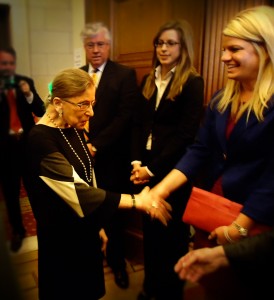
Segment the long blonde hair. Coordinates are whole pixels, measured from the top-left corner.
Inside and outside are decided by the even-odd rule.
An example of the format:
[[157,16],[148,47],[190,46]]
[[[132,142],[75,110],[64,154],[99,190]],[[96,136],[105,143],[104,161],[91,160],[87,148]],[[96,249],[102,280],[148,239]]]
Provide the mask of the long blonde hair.
[[[153,40],[153,46],[157,42],[160,36],[164,31],[172,29],[176,30],[178,34],[179,38],[181,55],[176,67],[174,78],[172,82],[170,90],[166,98],[173,100],[182,90],[184,85],[189,77],[190,74],[197,74],[197,73],[193,65],[193,56],[192,31],[190,25],[186,21],[182,20],[176,20],[174,21],[170,21],[161,26],[158,32]],[[155,69],[160,63],[157,57],[155,46],[154,49],[152,63],[152,69],[149,74],[146,80],[143,90],[143,94],[146,99],[150,99],[155,91],[156,88],[155,83]]]
[[[259,58],[259,69],[256,82],[254,89],[253,95],[241,112],[247,111],[247,122],[251,112],[253,112],[259,121],[263,121],[264,118],[263,113],[264,109],[268,107],[267,104],[274,92],[274,8],[269,6],[258,6],[244,10],[237,14],[235,18],[231,20],[223,31],[224,35],[233,37],[245,40],[249,42],[254,46]],[[212,103],[216,102],[214,100],[220,99],[217,107],[220,112],[224,112],[231,103],[231,113],[235,115],[238,108],[240,89],[240,82],[228,78],[225,89],[214,99]]]

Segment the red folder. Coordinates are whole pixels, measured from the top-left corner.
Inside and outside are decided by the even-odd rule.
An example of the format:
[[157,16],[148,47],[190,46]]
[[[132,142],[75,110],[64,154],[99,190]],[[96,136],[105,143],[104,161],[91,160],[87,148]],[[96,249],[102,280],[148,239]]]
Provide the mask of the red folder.
[[[243,205],[239,204],[221,196],[193,186],[192,192],[189,199],[184,213],[182,219],[184,222],[204,231],[209,232],[213,231],[217,227],[230,225],[237,217],[242,209]],[[264,231],[270,229],[270,227],[262,224],[257,224],[249,233],[249,235],[254,235]]]

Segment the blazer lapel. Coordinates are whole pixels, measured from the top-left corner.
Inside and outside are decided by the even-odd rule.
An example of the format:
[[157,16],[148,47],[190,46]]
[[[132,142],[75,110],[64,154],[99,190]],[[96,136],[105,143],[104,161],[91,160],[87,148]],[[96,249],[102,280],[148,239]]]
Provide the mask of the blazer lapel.
[[101,95],[106,88],[108,83],[113,77],[114,76],[113,73],[114,72],[112,67],[111,66],[111,65],[108,60],[103,71],[97,88],[96,89],[96,103],[100,103],[99,102],[101,98]]
[[[244,132],[250,127],[259,125],[259,122],[256,117],[254,113],[251,112],[250,116],[249,117],[248,122],[246,122],[247,114],[247,112],[244,113],[235,125],[231,132],[231,133],[228,139],[226,139],[226,133],[227,123],[230,116],[231,108],[230,110],[230,106],[224,113],[225,114],[216,114],[216,131],[218,135],[218,138],[223,149],[224,149],[225,152],[227,148],[227,143],[231,144],[235,143],[236,138],[238,141],[242,135],[246,133]],[[264,116],[266,120],[268,116],[268,115],[274,113],[274,95],[272,100],[268,102],[268,107],[265,111]],[[267,120],[264,121],[267,122]]]
[[[157,114],[157,112],[159,113],[164,107],[165,101],[170,90],[170,87],[173,80],[173,77],[172,77],[165,90],[160,100],[158,107],[156,111]],[[156,104],[157,90],[156,88],[155,99],[155,106]],[[166,100],[169,101],[171,100]]]
[[251,126],[253,126],[256,124],[258,124],[258,120],[255,115],[254,113],[251,113],[249,117],[248,122],[246,122],[247,118],[247,112],[245,112],[240,118],[236,124],[235,124],[234,128],[231,133],[230,138],[232,141],[236,138],[240,138],[238,137],[244,134],[245,130]]
[[222,148],[223,148],[224,152],[226,152],[226,145],[227,141],[226,136],[226,130],[227,124],[230,114],[230,108],[224,112],[224,114],[217,113],[216,116],[216,132]]

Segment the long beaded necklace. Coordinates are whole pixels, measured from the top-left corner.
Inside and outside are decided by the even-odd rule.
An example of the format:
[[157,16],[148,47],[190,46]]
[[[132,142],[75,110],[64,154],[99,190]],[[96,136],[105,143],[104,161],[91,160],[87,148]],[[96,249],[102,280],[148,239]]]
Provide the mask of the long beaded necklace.
[[77,153],[74,149],[69,141],[62,130],[54,121],[47,112],[46,114],[47,116],[53,125],[57,128],[58,128],[61,134],[66,142],[69,146],[72,151],[75,155],[82,165],[84,170],[87,181],[90,182],[92,181],[92,164],[89,156],[81,138],[76,128],[74,128],[74,130],[79,139],[82,146],[85,152],[88,159],[89,165],[89,171],[90,177],[88,177],[88,173],[86,167],[84,163]]

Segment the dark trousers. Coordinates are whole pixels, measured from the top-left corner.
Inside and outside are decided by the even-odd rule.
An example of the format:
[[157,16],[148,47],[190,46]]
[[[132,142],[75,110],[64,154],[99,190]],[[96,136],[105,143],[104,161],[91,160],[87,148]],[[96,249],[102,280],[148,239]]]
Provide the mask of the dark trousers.
[[117,211],[110,221],[106,225],[104,229],[108,237],[108,242],[107,246],[106,255],[107,264],[111,267],[113,271],[117,271],[126,269],[125,252],[125,238],[124,236],[125,232],[125,228],[124,215],[128,212],[120,210],[122,211]]
[[[172,205],[172,220],[169,221],[168,226],[165,226],[157,220],[151,220],[150,216],[145,214],[143,217],[143,231],[144,253],[144,266],[145,276],[143,286],[144,291],[148,296],[153,297],[157,300],[167,300],[165,299],[179,300],[183,300],[183,290],[185,281],[180,280],[177,274],[174,270],[174,267],[180,257],[187,253],[188,249],[190,233],[189,225],[182,222],[182,215],[191,191],[191,185],[188,183],[171,194],[167,201]],[[162,174],[162,177],[152,177],[149,183],[151,188],[157,184],[166,174]],[[149,161],[153,159],[151,151],[146,151],[145,153],[143,165],[147,165]],[[143,186],[136,186],[136,189],[142,190]]]
[[[110,151],[109,153],[101,153],[101,155],[99,150],[95,157],[95,174],[98,187],[109,191],[121,193],[131,193],[131,189],[132,185],[129,179],[131,170],[130,160],[116,154]],[[108,240],[106,254],[106,259],[109,266],[113,271],[118,271],[126,269],[125,250],[125,240],[126,218],[127,211],[119,210],[112,216],[113,217],[104,224],[104,229],[108,237]]]
[[148,215],[144,215],[143,220],[144,250],[144,259],[145,275],[143,287],[146,294],[158,300],[170,299],[177,300],[183,300],[183,295],[184,281],[180,280],[177,274],[174,270],[174,266],[180,257],[187,253],[188,249],[189,233],[189,227],[178,219],[174,219],[170,221],[167,227],[166,227],[156,220],[151,220]]
[[20,194],[21,180],[25,178],[24,173],[25,165],[24,144],[23,140],[19,137],[15,136],[10,136],[8,141],[1,150],[1,176],[1,180],[2,190],[7,210],[9,221],[12,228],[13,233],[23,235],[25,234],[25,230],[22,219],[20,204]]

